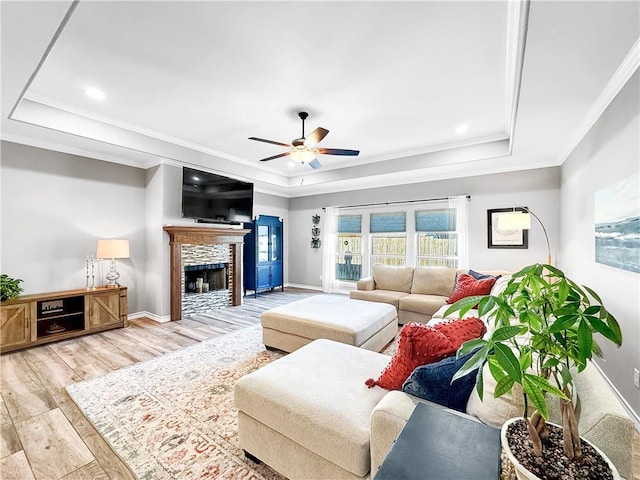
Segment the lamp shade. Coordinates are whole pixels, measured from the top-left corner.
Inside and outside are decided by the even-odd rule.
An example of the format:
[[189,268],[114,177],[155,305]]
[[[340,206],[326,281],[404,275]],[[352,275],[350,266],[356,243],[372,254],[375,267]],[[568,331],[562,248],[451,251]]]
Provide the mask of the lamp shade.
[[519,211],[515,211],[511,212],[503,213],[499,214],[497,218],[497,228],[505,230],[516,229],[531,229],[531,215],[528,213]]
[[111,239],[100,239],[97,243],[97,248],[96,257],[104,259],[129,258],[130,255],[129,240]]

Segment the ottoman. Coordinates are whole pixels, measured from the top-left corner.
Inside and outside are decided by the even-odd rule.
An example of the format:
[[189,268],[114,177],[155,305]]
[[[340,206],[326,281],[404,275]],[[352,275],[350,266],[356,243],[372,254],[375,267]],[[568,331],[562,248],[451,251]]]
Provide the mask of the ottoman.
[[397,314],[395,307],[388,304],[351,299],[341,295],[316,295],[271,309],[261,314],[260,318],[263,329],[263,342],[266,347],[291,352],[317,339],[328,339],[375,351],[381,351],[398,333]]
[[247,453],[268,465],[291,480],[362,479],[367,476],[371,468],[370,441],[372,412],[388,391],[381,388],[367,388],[365,379],[379,374],[389,361],[390,356],[321,338],[241,378],[235,383],[234,394],[235,406],[238,410],[239,446]]

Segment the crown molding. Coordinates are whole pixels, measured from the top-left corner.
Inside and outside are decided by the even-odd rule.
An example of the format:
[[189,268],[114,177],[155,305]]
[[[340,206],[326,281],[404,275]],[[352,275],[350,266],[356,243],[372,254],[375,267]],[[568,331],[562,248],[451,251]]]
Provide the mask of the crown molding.
[[620,65],[596,100],[587,112],[582,122],[577,129],[577,133],[569,145],[565,153],[558,160],[557,165],[562,165],[575,149],[602,115],[606,109],[636,71],[640,65],[640,38],[638,38]]

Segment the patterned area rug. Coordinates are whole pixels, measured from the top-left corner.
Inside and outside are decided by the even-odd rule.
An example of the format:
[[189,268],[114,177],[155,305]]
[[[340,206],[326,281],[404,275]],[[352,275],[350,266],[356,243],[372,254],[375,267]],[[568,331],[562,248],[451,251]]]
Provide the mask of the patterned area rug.
[[236,380],[283,355],[282,353],[267,351],[261,343],[261,327],[255,326],[200,343],[108,374],[102,377],[67,386],[69,395],[115,452],[139,479],[150,480],[178,479],[182,480],[214,478],[280,480],[281,476],[265,465],[259,465],[245,458],[238,446],[237,431],[237,411],[233,405],[233,387]]

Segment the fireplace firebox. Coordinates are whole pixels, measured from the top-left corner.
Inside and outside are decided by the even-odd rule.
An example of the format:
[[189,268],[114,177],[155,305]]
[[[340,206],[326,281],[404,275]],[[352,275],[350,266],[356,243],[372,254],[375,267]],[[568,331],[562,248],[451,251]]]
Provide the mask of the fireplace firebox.
[[213,264],[207,264],[184,266],[185,283],[184,281],[185,294],[200,293],[204,293],[209,291],[224,290],[229,289],[229,263],[217,263]]

